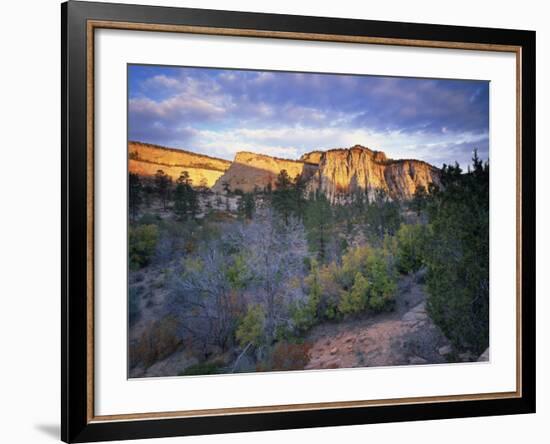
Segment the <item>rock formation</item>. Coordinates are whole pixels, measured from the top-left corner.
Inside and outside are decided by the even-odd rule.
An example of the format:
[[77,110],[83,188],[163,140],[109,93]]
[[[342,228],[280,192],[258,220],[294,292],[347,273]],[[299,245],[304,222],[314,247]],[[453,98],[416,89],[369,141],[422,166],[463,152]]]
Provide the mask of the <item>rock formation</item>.
[[302,175],[305,181],[310,178],[317,172],[317,165],[300,161],[281,159],[261,154],[246,152],[238,152],[233,162],[230,167],[217,181],[213,188],[214,192],[222,192],[227,185],[232,191],[239,190],[246,192],[250,192],[256,190],[264,190],[270,183],[274,190],[277,176],[282,170],[286,170],[291,179],[295,179],[297,175]]
[[[384,153],[357,145],[348,149],[335,149],[324,152],[319,156],[318,168],[313,178],[308,181],[306,190],[310,192],[319,190],[324,193],[331,202],[344,202],[355,193],[366,193],[371,201],[374,198],[377,190],[381,190],[392,199],[408,200],[412,197],[418,187],[422,186],[427,190],[430,183],[439,184],[439,170],[425,162],[417,160],[389,160]],[[303,158],[310,158],[307,153]]]
[[212,187],[216,181],[231,165],[229,161],[178,149],[167,148],[154,145],[137,142],[129,142],[128,147],[128,154],[129,158],[128,165],[129,172],[145,176],[154,176],[159,169],[162,170],[175,181],[181,174],[184,170],[188,172],[192,181],[193,185]]
[[130,142],[128,147],[129,151],[129,172],[152,177],[160,168],[175,181],[184,170],[188,172],[195,186],[201,185],[209,187],[215,192],[221,193],[227,188],[233,191],[240,190],[244,192],[261,191],[270,186],[275,189],[276,178],[282,170],[286,170],[292,180],[300,175],[305,183],[306,193],[323,192],[332,203],[344,203],[350,200],[353,195],[359,193],[368,196],[369,200],[373,200],[379,190],[391,199],[408,200],[413,196],[418,187],[422,186],[427,190],[430,183],[440,184],[439,170],[426,162],[411,159],[399,160],[388,159],[384,153],[358,145],[344,149],[333,149],[325,151],[312,151],[301,156],[300,160],[282,159],[262,154],[247,152],[238,152],[232,162],[177,149],[165,148],[137,142]]
[[269,182],[274,189],[276,177],[284,168],[292,179],[300,174],[306,183],[306,193],[322,191],[332,203],[343,203],[349,200],[354,193],[366,194],[372,201],[379,189],[392,199],[409,200],[420,185],[427,189],[430,183],[439,184],[439,170],[425,162],[417,160],[391,160],[382,152],[357,145],[347,149],[334,149],[326,151],[314,151],[303,155],[299,161],[285,160],[264,155],[246,152],[237,153],[234,161],[224,175],[219,178],[212,190],[218,192],[223,191],[223,183],[233,191],[239,189],[245,192],[264,189]]

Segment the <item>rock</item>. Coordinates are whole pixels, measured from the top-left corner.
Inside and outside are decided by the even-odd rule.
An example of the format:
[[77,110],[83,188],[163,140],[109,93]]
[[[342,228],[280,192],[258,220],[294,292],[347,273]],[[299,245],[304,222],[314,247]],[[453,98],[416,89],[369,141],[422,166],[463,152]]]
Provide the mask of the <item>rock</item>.
[[317,169],[317,165],[312,164],[297,160],[281,159],[264,154],[248,152],[236,152],[234,160],[212,187],[213,191],[219,193],[223,192],[225,182],[231,191],[239,189],[245,192],[252,192],[256,188],[261,190],[269,185],[275,188],[276,179],[281,170],[286,170],[291,178],[295,178],[298,174],[306,180],[312,176]]
[[330,352],[331,355],[335,355],[338,351],[338,349],[339,348],[335,347],[331,349]]
[[355,340],[354,339],[354,338],[350,336],[351,337],[347,337],[345,340],[345,343],[349,343]]
[[452,346],[450,345],[447,345],[443,346],[438,349],[438,353],[443,356],[446,355],[450,354],[452,351]]
[[426,364],[429,362],[427,360],[421,357],[417,356],[412,356],[414,357],[409,358],[409,364],[415,365],[419,365]]
[[263,189],[269,184],[275,187],[275,180],[280,171],[285,169],[293,179],[299,173],[305,181],[305,191],[306,195],[312,192],[322,191],[331,203],[347,203],[356,192],[366,193],[372,200],[378,190],[384,190],[392,199],[411,199],[417,188],[422,185],[427,190],[430,183],[440,184],[440,170],[425,162],[416,160],[396,160],[388,159],[385,154],[359,145],[344,149],[333,149],[304,154],[300,160],[281,159],[258,153],[238,152],[230,166],[223,169],[224,173],[216,182],[212,189],[216,192],[223,192],[223,183],[227,183],[231,190],[240,189],[245,192],[252,191],[256,188]]
[[322,367],[328,369],[334,369],[339,368],[341,367],[340,360],[338,359],[334,359],[325,362],[321,364]]
[[459,360],[463,362],[471,362],[476,360],[476,358],[471,352],[467,351],[458,355]]
[[490,349],[488,348],[478,357],[477,361],[480,362],[484,362],[489,361]]
[[175,181],[179,178],[182,170],[186,170],[189,174],[195,186],[203,184],[208,187],[212,187],[215,183],[231,165],[229,161],[178,149],[174,149],[136,142],[129,142],[128,146],[129,158],[128,164],[129,172],[137,174],[141,176],[154,176],[160,168]]
[[410,311],[403,315],[402,320],[406,322],[416,322],[423,321],[427,320],[427,314],[422,312],[421,312]]

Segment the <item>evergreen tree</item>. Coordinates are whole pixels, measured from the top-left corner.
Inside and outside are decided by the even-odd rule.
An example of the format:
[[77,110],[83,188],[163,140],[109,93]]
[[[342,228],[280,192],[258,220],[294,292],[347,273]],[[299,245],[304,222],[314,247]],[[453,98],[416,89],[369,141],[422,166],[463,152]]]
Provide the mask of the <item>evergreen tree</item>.
[[282,169],[276,179],[275,184],[276,187],[272,197],[272,204],[275,209],[282,217],[285,224],[286,225],[293,210],[292,197],[292,182],[286,169]]
[[253,193],[244,193],[240,199],[238,205],[238,212],[241,217],[248,219],[252,219],[255,208],[255,201]]
[[419,216],[426,207],[427,205],[428,195],[425,186],[419,185],[416,189],[410,204],[411,209],[415,211]]
[[197,192],[193,189],[191,180],[187,171],[183,171],[178,179],[174,195],[174,211],[180,219],[186,219],[195,216],[198,210],[198,205]]
[[143,200],[143,189],[142,184],[140,178],[137,174],[131,173],[129,175],[129,203],[130,215],[133,221],[135,220],[139,211],[140,206]]
[[285,169],[282,169],[277,177],[275,182],[276,188],[272,196],[272,205],[282,217],[285,223],[288,224],[289,217],[292,215],[299,217],[303,216],[305,204],[304,196],[305,184],[300,173],[292,180]]
[[331,205],[324,194],[319,193],[315,199],[309,202],[305,213],[304,222],[307,232],[308,243],[311,251],[316,252],[320,262],[323,263],[327,260],[327,255],[328,245],[331,239],[332,235],[333,214]]
[[428,269],[427,285],[429,294],[428,301],[428,308],[430,315],[456,347],[482,353],[488,346],[489,336],[489,166],[481,161],[475,152],[472,160],[473,166],[469,173],[464,174],[458,164],[443,167],[441,178],[441,190],[437,190],[431,196],[428,208],[432,237],[425,259]]
[[164,173],[164,171],[160,169],[156,171],[154,182],[155,186],[155,190],[157,194],[161,200],[163,205],[163,209],[166,210],[166,205],[169,195],[171,182],[172,182],[171,178]]
[[391,201],[384,190],[377,190],[374,199],[366,205],[365,216],[368,228],[367,232],[375,242],[380,242],[386,234],[394,235],[398,229],[401,223],[400,205],[398,201]]

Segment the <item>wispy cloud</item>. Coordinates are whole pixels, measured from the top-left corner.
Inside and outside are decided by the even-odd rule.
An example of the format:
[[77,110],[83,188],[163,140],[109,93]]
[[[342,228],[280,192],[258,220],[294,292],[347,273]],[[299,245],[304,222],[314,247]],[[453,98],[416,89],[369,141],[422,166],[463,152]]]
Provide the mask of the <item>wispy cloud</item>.
[[164,68],[140,65],[129,68],[129,133],[131,139],[183,148],[231,159],[237,151],[244,150],[262,152],[278,156],[295,158],[310,150],[350,146],[358,143],[385,152],[393,158],[419,158],[438,165],[455,162],[468,163],[473,149],[478,148],[483,158],[488,158],[488,113],[488,82],[294,73],[266,72],[193,68]]

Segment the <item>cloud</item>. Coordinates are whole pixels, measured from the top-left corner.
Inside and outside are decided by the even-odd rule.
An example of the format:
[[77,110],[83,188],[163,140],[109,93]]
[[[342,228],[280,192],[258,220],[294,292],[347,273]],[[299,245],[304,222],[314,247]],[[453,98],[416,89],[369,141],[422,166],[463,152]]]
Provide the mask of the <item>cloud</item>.
[[479,145],[481,153],[488,155],[488,82],[342,75],[334,75],[193,68],[164,68],[135,65],[129,72],[129,132],[131,137],[154,143],[165,144],[229,158],[238,150],[259,151],[283,157],[297,157],[306,151],[363,144],[384,151],[391,157],[415,157],[437,164],[468,161],[475,144]]

